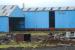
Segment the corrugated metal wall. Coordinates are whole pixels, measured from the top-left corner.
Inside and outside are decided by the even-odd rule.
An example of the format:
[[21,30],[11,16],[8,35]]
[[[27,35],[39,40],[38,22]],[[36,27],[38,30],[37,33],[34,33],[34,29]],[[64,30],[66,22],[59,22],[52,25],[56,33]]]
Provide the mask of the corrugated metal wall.
[[55,28],[75,28],[75,11],[74,10],[72,11],[55,11]]
[[[25,23],[25,28],[50,28],[48,27],[52,24],[48,24],[50,23],[50,18],[49,20],[50,14],[49,16],[49,11],[27,11],[29,12],[24,12],[25,18],[26,18]],[[75,11],[73,10],[65,10],[61,11],[55,11],[55,28],[75,28]]]
[[9,32],[9,21],[8,17],[4,16],[0,16],[0,32]]
[[47,11],[33,11],[29,12],[25,12],[24,15],[25,13],[25,28],[49,28],[49,12]]

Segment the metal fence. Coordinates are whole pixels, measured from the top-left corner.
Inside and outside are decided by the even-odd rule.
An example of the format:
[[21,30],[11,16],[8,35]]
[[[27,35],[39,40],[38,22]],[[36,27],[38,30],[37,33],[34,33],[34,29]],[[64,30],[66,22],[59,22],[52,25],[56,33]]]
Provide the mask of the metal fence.
[[5,48],[0,49],[1,50],[75,50],[75,46],[59,46],[55,47],[49,47],[37,48],[11,48],[3,49]]

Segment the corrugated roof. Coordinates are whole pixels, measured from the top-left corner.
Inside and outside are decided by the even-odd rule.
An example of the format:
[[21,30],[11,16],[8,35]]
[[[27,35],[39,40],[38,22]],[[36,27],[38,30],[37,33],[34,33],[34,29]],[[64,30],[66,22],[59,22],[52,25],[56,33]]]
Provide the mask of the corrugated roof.
[[50,11],[61,10],[75,10],[75,7],[37,7],[35,8],[24,8],[23,11]]
[[9,16],[11,13],[16,7],[15,5],[0,5],[0,16]]

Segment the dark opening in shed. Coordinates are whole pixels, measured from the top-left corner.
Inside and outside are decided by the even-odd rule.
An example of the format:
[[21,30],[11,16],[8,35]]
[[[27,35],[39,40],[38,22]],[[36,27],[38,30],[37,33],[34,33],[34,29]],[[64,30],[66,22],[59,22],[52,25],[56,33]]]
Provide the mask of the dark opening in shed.
[[24,31],[25,29],[25,19],[22,17],[9,17],[9,27],[10,31]]
[[55,11],[49,11],[49,27],[51,28],[55,28]]

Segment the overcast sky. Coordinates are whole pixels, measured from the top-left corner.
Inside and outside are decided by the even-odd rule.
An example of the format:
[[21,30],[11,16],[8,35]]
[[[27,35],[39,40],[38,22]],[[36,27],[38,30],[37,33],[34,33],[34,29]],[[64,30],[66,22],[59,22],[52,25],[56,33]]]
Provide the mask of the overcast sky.
[[24,3],[25,7],[58,7],[62,6],[60,7],[67,6],[75,6],[75,0],[0,0],[0,5],[18,5],[22,8],[23,3]]

